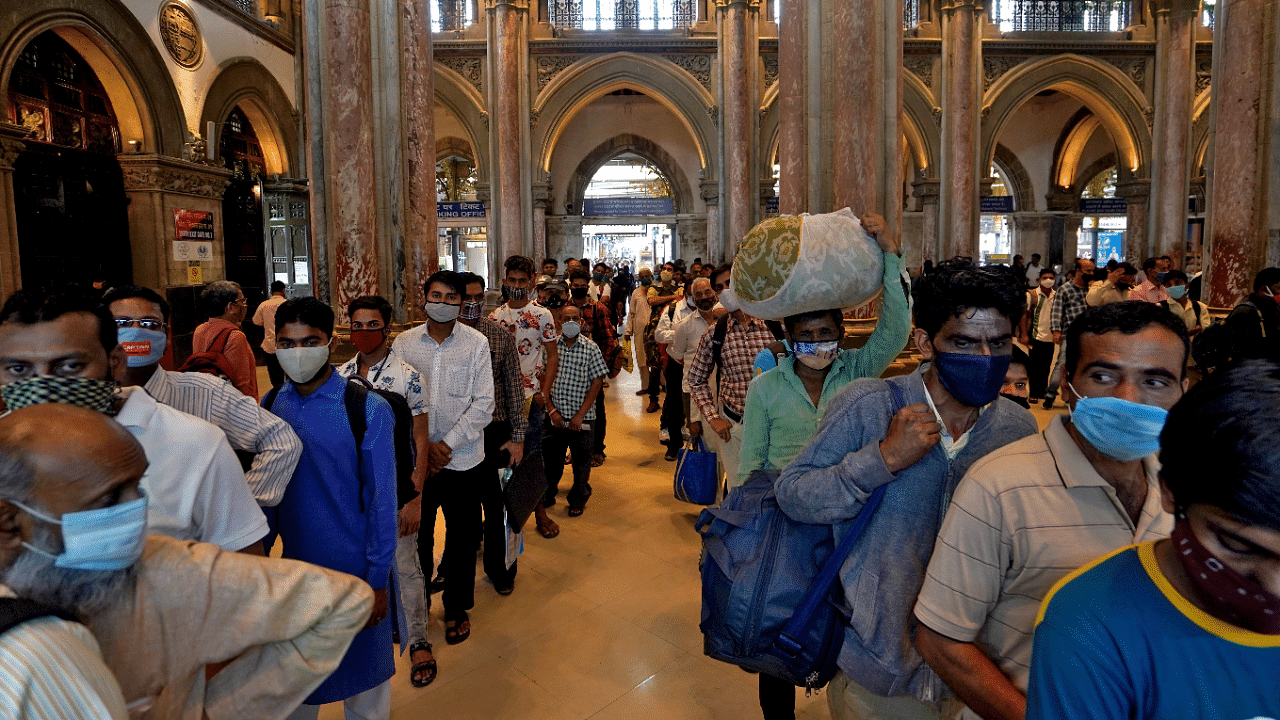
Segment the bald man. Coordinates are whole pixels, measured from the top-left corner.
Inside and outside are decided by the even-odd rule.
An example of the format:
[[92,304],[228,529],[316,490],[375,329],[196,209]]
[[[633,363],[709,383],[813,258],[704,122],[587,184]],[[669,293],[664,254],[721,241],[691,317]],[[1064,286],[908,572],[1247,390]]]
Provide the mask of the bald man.
[[216,545],[146,535],[146,498],[137,485],[149,466],[142,448],[128,430],[101,413],[63,403],[30,405],[0,419],[0,581],[19,595],[72,613],[85,620],[122,690],[133,717],[173,720],[234,719],[276,720],[286,717],[335,669],[354,636],[370,617],[372,590],[360,579],[302,563],[221,551]]

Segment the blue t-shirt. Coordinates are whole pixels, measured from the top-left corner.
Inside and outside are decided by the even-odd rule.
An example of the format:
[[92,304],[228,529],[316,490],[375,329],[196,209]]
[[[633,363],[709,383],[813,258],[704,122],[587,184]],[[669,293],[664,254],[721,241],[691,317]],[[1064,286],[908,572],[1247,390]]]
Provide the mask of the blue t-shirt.
[[1120,550],[1081,569],[1061,583],[1046,599],[1035,633],[1026,720],[1061,720],[1149,718],[1164,720],[1273,720],[1280,717],[1280,636],[1259,634],[1230,625],[1198,609],[1179,594],[1157,568],[1153,542]]

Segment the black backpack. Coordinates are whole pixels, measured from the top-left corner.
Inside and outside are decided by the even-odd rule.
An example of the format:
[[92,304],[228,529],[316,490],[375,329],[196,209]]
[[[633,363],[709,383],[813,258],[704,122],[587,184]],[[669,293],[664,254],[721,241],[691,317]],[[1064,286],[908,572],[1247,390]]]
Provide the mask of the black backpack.
[[[356,375],[348,379],[344,394],[344,404],[358,452],[362,452],[363,439],[367,431],[366,407],[370,391],[389,403],[394,418],[393,433],[393,448],[395,457],[397,484],[397,506],[401,508],[420,494],[414,487],[412,476],[415,463],[415,445],[413,435],[414,418],[406,399],[397,393],[376,388],[364,377]],[[263,407],[270,411],[279,391],[278,387],[272,389],[263,399]],[[365,510],[363,495],[365,478],[362,472],[359,476],[361,512]]]
[[45,617],[57,617],[64,620],[75,622],[80,621],[71,614],[59,609],[43,605],[34,601],[22,598],[5,597],[0,599],[0,634],[29,621]]
[[[1225,367],[1232,359],[1233,350],[1231,333],[1226,319],[1215,319],[1210,326],[1204,327],[1192,340],[1191,353],[1198,369],[1205,374]],[[1251,303],[1245,302],[1237,306],[1228,318],[1239,313],[1246,313],[1250,310],[1257,314],[1259,323],[1264,322],[1261,311]]]

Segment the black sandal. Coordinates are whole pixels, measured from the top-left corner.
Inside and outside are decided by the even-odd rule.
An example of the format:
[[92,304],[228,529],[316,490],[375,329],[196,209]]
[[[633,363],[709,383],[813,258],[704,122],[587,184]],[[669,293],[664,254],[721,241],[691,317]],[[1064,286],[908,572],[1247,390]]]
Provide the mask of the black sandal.
[[[437,674],[437,663],[434,656],[429,660],[413,664],[411,670],[411,682],[414,687],[420,688],[425,687],[433,682]],[[411,660],[414,653],[422,651],[432,653],[432,645],[425,641],[411,643],[410,650]],[[419,680],[419,673],[425,673],[425,679]]]
[[463,623],[469,623],[469,618],[468,614],[464,612],[459,617],[452,619],[446,619],[445,623],[446,633],[446,641],[448,645],[456,645],[461,643],[469,638],[471,631],[470,626],[464,631],[460,631],[459,628]]

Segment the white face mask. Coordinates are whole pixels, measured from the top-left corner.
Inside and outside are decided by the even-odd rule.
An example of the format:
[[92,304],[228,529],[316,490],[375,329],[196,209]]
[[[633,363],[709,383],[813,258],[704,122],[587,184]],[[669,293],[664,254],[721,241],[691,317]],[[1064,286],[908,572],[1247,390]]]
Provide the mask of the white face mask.
[[725,287],[718,296],[718,300],[720,304],[727,312],[732,313],[737,311],[740,307],[735,293],[731,287]]
[[562,335],[567,339],[571,339],[576,337],[579,335],[581,327],[577,321],[567,321],[562,323],[561,330]]
[[328,345],[313,347],[277,348],[276,357],[286,375],[296,384],[304,384],[315,378],[320,371],[329,360],[330,350]]
[[1054,279],[1048,278],[1040,280],[1040,286],[1045,289],[1052,289],[1055,283]]
[[425,310],[428,316],[437,323],[447,323],[457,319],[460,313],[461,304],[457,305],[441,302],[434,302],[430,301],[425,304]]

